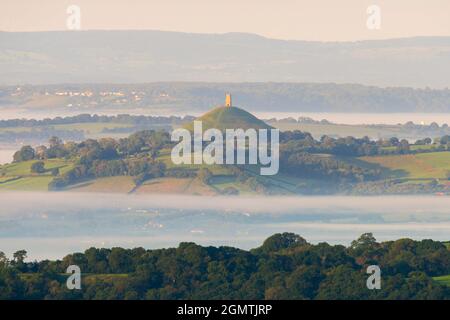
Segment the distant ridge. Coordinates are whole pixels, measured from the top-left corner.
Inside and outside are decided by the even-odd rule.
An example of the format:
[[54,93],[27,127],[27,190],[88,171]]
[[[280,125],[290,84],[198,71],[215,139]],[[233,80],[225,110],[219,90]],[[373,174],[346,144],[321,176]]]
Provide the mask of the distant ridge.
[[62,31],[44,32],[0,32],[0,84],[99,83],[135,83],[167,81],[242,82],[272,82],[355,83],[385,87],[394,86],[443,88],[450,87],[450,37],[422,37],[346,42],[321,42],[272,39],[246,33],[202,34],[144,30],[140,31],[92,31],[75,32]]

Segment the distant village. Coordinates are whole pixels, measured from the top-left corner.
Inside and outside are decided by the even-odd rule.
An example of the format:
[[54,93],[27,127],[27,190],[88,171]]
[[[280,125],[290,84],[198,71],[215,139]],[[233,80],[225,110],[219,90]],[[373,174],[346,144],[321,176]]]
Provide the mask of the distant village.
[[0,96],[9,98],[20,101],[32,98],[37,99],[42,98],[42,102],[52,98],[56,99],[61,98],[61,107],[86,107],[93,106],[97,107],[106,104],[111,105],[126,105],[137,106],[152,103],[163,103],[173,100],[171,96],[165,91],[143,90],[132,90],[127,88],[105,89],[95,85],[87,87],[85,86],[77,88],[60,86],[56,87],[47,87],[21,86],[7,87],[0,89]]

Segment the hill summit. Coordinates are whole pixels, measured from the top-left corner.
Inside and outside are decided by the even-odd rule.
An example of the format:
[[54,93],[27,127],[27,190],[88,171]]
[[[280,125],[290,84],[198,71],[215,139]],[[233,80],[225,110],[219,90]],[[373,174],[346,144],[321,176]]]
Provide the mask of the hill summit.
[[[246,130],[250,128],[257,129],[269,129],[273,128],[250,113],[240,108],[231,105],[231,96],[227,94],[227,97],[225,106],[219,106],[197,118],[196,121],[202,121],[203,126],[203,130],[214,128],[224,131],[226,129],[242,129]],[[191,131],[193,130],[193,123],[189,123],[185,128]]]

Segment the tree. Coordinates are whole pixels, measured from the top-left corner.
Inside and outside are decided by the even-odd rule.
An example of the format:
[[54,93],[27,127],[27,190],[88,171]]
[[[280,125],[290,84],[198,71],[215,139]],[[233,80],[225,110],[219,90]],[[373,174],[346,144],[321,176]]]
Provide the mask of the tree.
[[140,186],[142,183],[146,181],[149,177],[148,173],[144,172],[137,175],[138,176],[133,177],[133,181],[134,181],[136,187]]
[[352,255],[357,258],[358,263],[363,264],[367,264],[371,262],[380,254],[379,249],[380,249],[380,245],[376,240],[372,233],[363,233],[358,239],[351,242],[350,250],[349,250]]
[[[232,247],[203,247],[194,243],[180,243],[178,248],[147,250],[142,248],[128,249],[119,248],[101,249],[90,248],[83,253],[69,254],[61,260],[25,262],[26,252],[22,250],[15,253],[12,265],[5,265],[6,257],[0,251],[0,299],[194,299],[354,299],[450,299],[450,289],[436,282],[432,277],[446,275],[450,272],[450,252],[442,242],[430,240],[417,241],[406,239],[377,243],[370,233],[364,234],[352,243],[352,247],[324,243],[308,244],[299,236],[292,233],[280,233],[269,237],[259,249],[250,252]],[[382,290],[367,290],[366,265],[358,262],[361,257],[355,255],[354,249],[379,247],[377,259],[373,264],[381,265],[382,273]],[[61,274],[65,272],[67,265],[78,265],[84,273],[101,274],[116,274],[105,277],[95,275],[91,280],[83,282],[83,290],[67,290]],[[28,276],[21,276],[25,271]],[[265,246],[266,251],[260,249]]]
[[8,260],[4,252],[0,251],[0,269],[3,266],[7,266],[8,264]]
[[60,172],[59,169],[60,168],[52,168],[51,171],[52,176],[58,176]]
[[13,161],[16,162],[27,161],[31,160],[35,158],[35,153],[34,149],[30,146],[23,146],[22,148],[13,155]]
[[27,251],[23,250],[18,250],[20,251],[16,251],[13,255],[13,260],[16,263],[23,263],[27,256]]
[[132,262],[130,257],[128,251],[122,248],[114,247],[116,248],[112,248],[111,252],[108,259],[111,270],[114,273],[127,273],[131,271],[132,266]]
[[24,284],[18,275],[16,271],[10,268],[6,267],[2,267],[0,263],[0,300],[5,300],[22,299],[24,295]]
[[439,129],[439,125],[435,122],[433,122],[429,125],[430,129],[435,130]]
[[332,269],[327,275],[326,279],[320,283],[320,284],[316,298],[322,300],[322,299],[329,300],[361,300],[369,298],[372,292],[366,288],[366,276],[361,272],[355,270],[345,265],[341,265]]
[[375,247],[377,244],[376,240],[372,233],[363,233],[358,239],[351,242],[351,248],[354,250],[362,249],[364,250],[366,249]]
[[261,247],[255,249],[255,252],[262,252],[266,253],[275,252],[284,249],[300,246],[306,245],[308,244],[306,240],[300,236],[296,234],[292,233],[278,233],[266,239]]
[[50,138],[49,141],[50,148],[58,147],[62,145],[63,143],[61,139],[58,137],[54,136]]
[[13,254],[13,258],[12,265],[18,270],[22,272],[25,271],[26,267],[26,265],[24,261],[26,259],[27,255],[27,251],[23,250],[19,250]]
[[43,161],[36,161],[38,162],[34,162],[31,166],[31,172],[36,173],[43,173],[47,170],[45,170],[45,165]]
[[399,139],[395,137],[393,137],[389,139],[389,142],[390,146],[398,146],[399,144]]
[[316,295],[319,286],[321,282],[325,277],[317,266],[301,266],[294,271],[287,277],[286,281],[286,285],[288,293],[289,299],[313,299]]
[[448,135],[446,135],[440,138],[436,138],[440,144],[445,145],[449,143],[450,141],[450,136]]
[[36,147],[35,151],[35,155],[37,159],[41,159],[41,160],[46,158],[47,154],[47,147],[42,145],[43,146],[40,146]]
[[425,141],[422,139],[418,139],[420,140],[415,140],[417,141],[413,144],[418,145],[425,145]]
[[410,147],[409,143],[406,139],[402,139],[397,147],[397,151],[402,154],[409,153],[410,149]]

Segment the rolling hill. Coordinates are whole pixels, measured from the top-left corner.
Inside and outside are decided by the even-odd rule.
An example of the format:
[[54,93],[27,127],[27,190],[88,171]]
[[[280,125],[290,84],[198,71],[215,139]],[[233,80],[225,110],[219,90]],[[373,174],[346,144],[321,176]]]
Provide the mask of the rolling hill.
[[[259,129],[271,129],[272,127],[267,124],[250,113],[240,108],[236,107],[231,107],[219,106],[201,116],[196,119],[198,121],[202,121],[203,126],[203,130],[211,128],[215,128],[220,130],[224,132],[225,129],[229,129],[240,128],[245,130],[250,128]],[[184,127],[192,131],[193,129],[193,123],[189,123]]]

